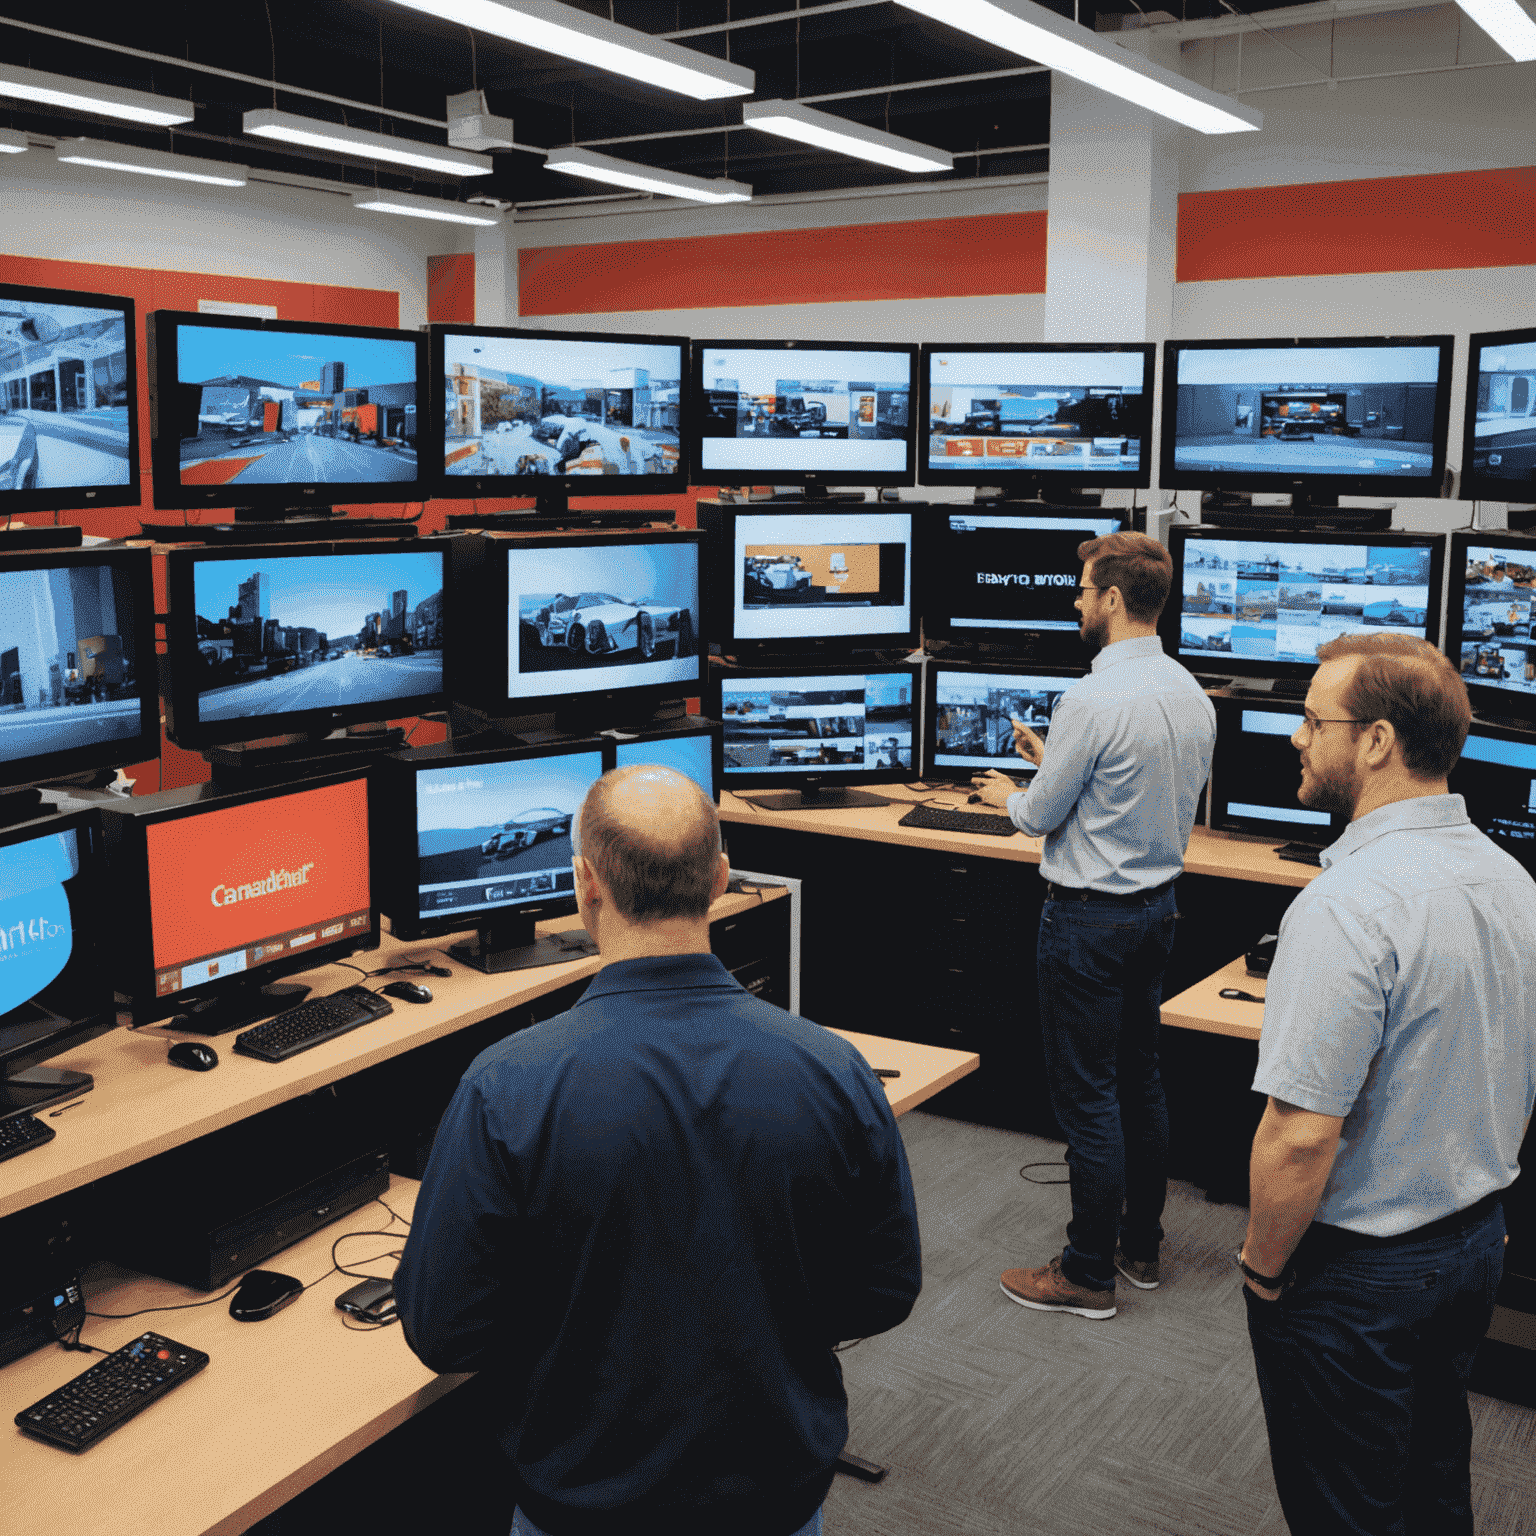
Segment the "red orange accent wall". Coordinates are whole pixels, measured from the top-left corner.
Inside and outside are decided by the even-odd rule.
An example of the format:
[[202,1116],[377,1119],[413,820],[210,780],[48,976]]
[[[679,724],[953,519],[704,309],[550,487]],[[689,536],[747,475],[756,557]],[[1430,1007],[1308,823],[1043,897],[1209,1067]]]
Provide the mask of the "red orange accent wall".
[[475,257],[472,252],[430,256],[427,260],[427,310],[429,322],[450,322],[473,325],[475,318]]
[[754,306],[785,303],[838,302],[1044,292],[1046,272],[1046,213],[1033,212],[716,236],[522,249],[519,253],[519,312],[520,316]]
[[1520,266],[1536,263],[1536,167],[1268,187],[1179,196],[1177,282]]

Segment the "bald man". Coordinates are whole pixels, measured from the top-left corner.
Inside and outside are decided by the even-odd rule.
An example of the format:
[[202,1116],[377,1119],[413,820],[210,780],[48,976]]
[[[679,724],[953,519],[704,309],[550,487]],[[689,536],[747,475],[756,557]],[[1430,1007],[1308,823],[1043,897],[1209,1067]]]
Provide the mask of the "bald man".
[[729,879],[714,805],[691,780],[666,768],[635,766],[608,774],[591,788],[573,827],[578,908],[605,964],[575,1008],[489,1047],[470,1065],[440,1125],[394,1285],[407,1343],[434,1370],[491,1372],[509,1486],[517,1488],[516,1536],[629,1536],[636,1530],[682,1536],[820,1536],[822,1504],[847,1435],[846,1399],[833,1344],[891,1329],[908,1317],[920,1287],[919,1240],[910,1174],[884,1089],[863,1057],[839,1037],[750,995],[710,952],[708,911]]

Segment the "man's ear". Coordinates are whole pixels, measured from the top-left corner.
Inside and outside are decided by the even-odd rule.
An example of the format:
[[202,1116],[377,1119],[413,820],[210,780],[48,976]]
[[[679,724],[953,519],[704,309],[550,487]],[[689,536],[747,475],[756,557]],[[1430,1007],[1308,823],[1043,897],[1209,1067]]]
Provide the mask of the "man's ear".
[[711,902],[719,899],[725,892],[729,883],[730,875],[730,865],[728,856],[723,851],[720,855],[711,891]]
[[600,892],[592,866],[584,856],[577,854],[572,857],[573,869],[578,892],[583,900],[589,905],[599,899]]

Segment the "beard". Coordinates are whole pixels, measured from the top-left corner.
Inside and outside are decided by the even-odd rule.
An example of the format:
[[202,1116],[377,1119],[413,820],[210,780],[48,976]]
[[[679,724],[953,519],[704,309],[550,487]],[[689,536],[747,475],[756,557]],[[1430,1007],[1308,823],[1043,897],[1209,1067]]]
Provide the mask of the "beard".
[[1306,770],[1307,778],[1298,792],[1298,801],[1306,807],[1352,818],[1359,797],[1360,787],[1359,778],[1352,766],[1325,773],[1313,768]]
[[1108,640],[1108,621],[1106,617],[1101,617],[1092,620],[1086,619],[1080,620],[1080,638],[1083,644],[1095,653],[1103,649]]

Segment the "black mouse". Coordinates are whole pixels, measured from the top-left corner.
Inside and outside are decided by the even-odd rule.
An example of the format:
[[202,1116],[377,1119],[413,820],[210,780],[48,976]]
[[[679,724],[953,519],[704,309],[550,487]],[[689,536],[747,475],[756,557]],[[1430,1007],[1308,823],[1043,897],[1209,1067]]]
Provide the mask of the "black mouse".
[[381,989],[383,994],[392,997],[418,1004],[430,1003],[434,998],[430,989],[423,985],[407,981],[401,980],[390,983]]
[[983,798],[981,794],[977,793],[973,793],[968,796],[967,801],[968,804],[974,804],[983,803]]
[[294,1301],[303,1291],[303,1284],[293,1277],[272,1271],[254,1269],[245,1275],[230,1302],[229,1311],[233,1318],[244,1321],[265,1320]]
[[184,1041],[171,1045],[167,1055],[167,1061],[184,1068],[199,1071],[211,1070],[219,1064],[219,1056],[212,1047],[202,1041]]

